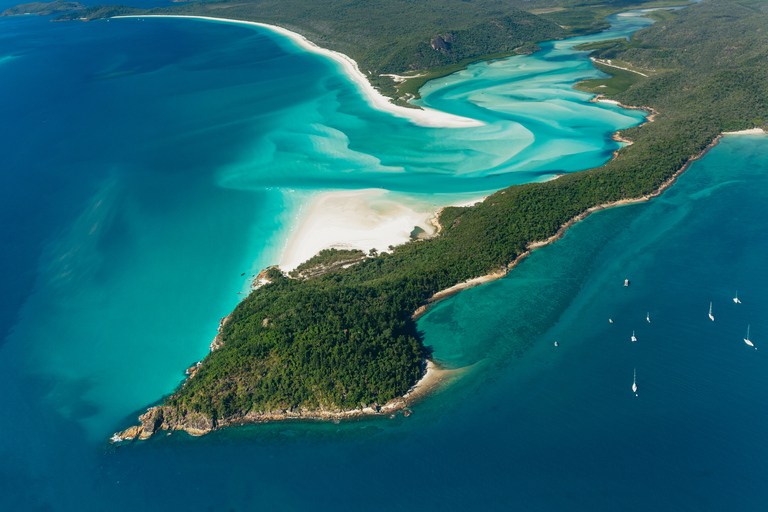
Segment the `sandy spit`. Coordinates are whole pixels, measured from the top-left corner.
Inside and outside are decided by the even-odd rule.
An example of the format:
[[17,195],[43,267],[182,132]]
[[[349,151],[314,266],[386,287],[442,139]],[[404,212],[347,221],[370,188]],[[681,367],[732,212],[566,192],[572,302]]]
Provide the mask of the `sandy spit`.
[[321,194],[314,199],[300,223],[289,239],[279,265],[282,270],[287,272],[327,248],[362,250],[366,254],[373,248],[380,252],[387,251],[389,246],[395,246],[411,241],[410,234],[417,225],[428,234],[433,234],[435,230],[432,220],[434,211],[419,211],[388,197],[389,191],[382,189],[362,189],[328,192]]

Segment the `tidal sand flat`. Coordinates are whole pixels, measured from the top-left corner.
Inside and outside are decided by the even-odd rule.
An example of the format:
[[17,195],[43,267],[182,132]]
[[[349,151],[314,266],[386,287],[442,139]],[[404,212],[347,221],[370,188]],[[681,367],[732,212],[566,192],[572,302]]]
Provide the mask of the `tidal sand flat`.
[[437,228],[430,222],[434,215],[433,210],[417,211],[389,198],[392,194],[381,188],[323,193],[313,201],[305,217],[301,220],[297,231],[292,234],[280,263],[280,268],[285,271],[290,271],[322,250],[328,248],[361,250],[367,254],[372,248],[379,252],[388,250],[389,246],[402,244],[408,242],[414,229],[418,227],[426,234],[433,234]]

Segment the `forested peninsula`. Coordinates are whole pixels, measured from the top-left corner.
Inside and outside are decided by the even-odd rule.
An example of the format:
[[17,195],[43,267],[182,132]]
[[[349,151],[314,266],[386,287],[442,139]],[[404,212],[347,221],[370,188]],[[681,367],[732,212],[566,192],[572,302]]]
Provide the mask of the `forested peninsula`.
[[562,176],[558,180],[514,186],[496,192],[474,207],[447,207],[439,213],[440,234],[430,239],[410,242],[380,254],[324,252],[289,277],[272,267],[261,276],[270,282],[254,290],[222,323],[212,351],[183,386],[140,418],[143,424],[130,432],[146,438],[158,429],[183,429],[199,435],[219,426],[287,417],[324,417],[318,412],[376,409],[403,395],[422,374],[422,365],[430,350],[421,344],[411,316],[439,291],[480,276],[504,273],[537,242],[553,239],[572,221],[599,207],[651,196],[669,184],[691,159],[699,156],[724,132],[768,125],[768,3],[764,0],[707,0],[686,9],[655,14],[660,21],[634,34],[631,42],[613,41],[596,47],[591,57],[642,71],[635,78],[611,82],[611,100],[657,111],[654,122],[621,131],[620,136],[634,143],[617,151],[605,166]]

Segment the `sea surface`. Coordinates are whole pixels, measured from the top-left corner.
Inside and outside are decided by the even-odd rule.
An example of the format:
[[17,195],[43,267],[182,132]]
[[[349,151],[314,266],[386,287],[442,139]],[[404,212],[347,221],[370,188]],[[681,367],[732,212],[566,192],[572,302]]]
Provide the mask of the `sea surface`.
[[[106,440],[183,381],[183,369],[205,356],[218,323],[243,297],[252,274],[278,260],[310,199],[322,191],[380,187],[410,204],[431,208],[507,186],[601,165],[617,147],[610,133],[643,122],[643,113],[595,103],[570,87],[578,80],[602,76],[573,44],[626,36],[652,21],[635,14],[612,16],[610,32],[546,44],[535,54],[475,65],[424,87],[422,104],[486,122],[472,129],[423,128],[371,108],[339,66],[263,29],[223,23],[172,19],[128,19],[83,23],[48,23],[49,17],[0,18],[0,269],[0,510],[405,510],[416,509],[589,510],[761,510],[767,501],[768,447],[759,439],[766,426],[767,282],[762,263],[767,250],[768,137],[730,135],[654,201],[597,213],[570,230],[565,238],[532,254],[507,279],[462,293],[437,305],[417,326],[443,366],[459,369],[452,384],[414,407],[414,415],[340,423],[279,423],[223,430],[198,439],[179,433],[115,447]],[[758,351],[743,343],[747,325]],[[716,322],[706,318],[711,301]],[[636,371],[638,392],[630,390]]]

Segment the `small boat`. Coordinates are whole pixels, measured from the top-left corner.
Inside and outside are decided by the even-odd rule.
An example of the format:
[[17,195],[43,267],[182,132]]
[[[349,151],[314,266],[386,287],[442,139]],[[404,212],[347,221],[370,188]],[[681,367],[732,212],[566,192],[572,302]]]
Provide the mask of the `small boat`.
[[559,345],[559,344],[556,340],[554,343],[555,348],[556,347],[560,346]]
[[649,313],[648,311],[646,318],[647,322],[650,323],[650,320]]
[[713,321],[715,320],[713,315],[712,312],[712,302],[710,302],[709,317],[711,321]]
[[630,282],[629,283],[629,279],[625,279],[624,284],[625,288],[627,286],[629,286]]
[[611,323],[612,325],[613,321],[613,320],[609,318],[609,323]]
[[633,393],[634,391],[637,397],[637,392],[636,375],[636,367],[634,370],[633,384],[632,387]]
[[748,328],[746,336],[744,339],[744,341],[747,345],[755,348],[755,350],[757,349],[754,345],[749,338],[749,331],[750,327],[748,324]]
[[736,291],[735,297],[733,299],[734,303],[739,304],[742,302],[738,299],[738,292]]
[[634,342],[638,341],[637,340],[636,335],[635,337],[635,332],[634,329],[631,337],[631,341]]

